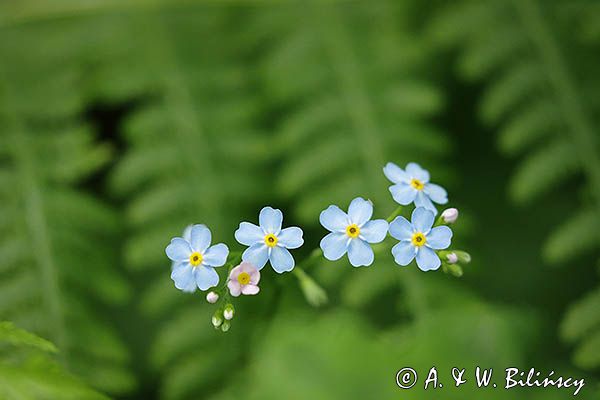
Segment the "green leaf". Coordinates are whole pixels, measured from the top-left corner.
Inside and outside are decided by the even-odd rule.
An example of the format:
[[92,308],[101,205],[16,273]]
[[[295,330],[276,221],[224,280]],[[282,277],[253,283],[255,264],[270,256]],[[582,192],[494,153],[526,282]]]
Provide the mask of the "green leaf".
[[55,355],[57,348],[50,342],[24,330],[17,328],[10,322],[0,322],[0,397],[8,399],[52,399],[50,398],[93,400],[108,399],[105,396],[89,388],[78,379],[66,372],[57,361]]
[[[89,179],[102,171],[113,158],[112,147],[99,143],[93,129],[81,121],[86,105],[86,88],[81,82],[86,68],[74,60],[82,60],[85,44],[71,39],[85,36],[89,27],[85,21],[75,18],[63,23],[34,23],[0,28],[0,57],[11,62],[0,65],[0,140],[2,147],[0,185],[0,229],[2,233],[0,237],[0,280],[2,287],[0,317],[50,339],[62,350],[60,359],[69,369],[94,386],[115,393],[126,393],[134,387],[134,377],[128,366],[129,352],[113,327],[112,314],[129,300],[130,286],[118,266],[118,245],[120,226],[115,210],[84,189]],[[105,379],[89,365],[104,365],[107,370],[124,377],[116,384]],[[57,394],[48,398],[63,398]],[[96,334],[100,340],[92,341]]]
[[516,202],[522,203],[529,202],[544,194],[574,175],[580,169],[580,163],[574,152],[571,144],[563,140],[546,145],[527,157],[517,169],[509,187],[509,191],[512,199]]
[[576,215],[568,217],[550,236],[546,242],[543,251],[543,255],[546,260],[551,263],[562,263],[576,256],[597,248],[600,243],[600,236],[598,232],[598,213],[594,210],[588,209],[579,211]]
[[[583,174],[585,206],[573,202],[574,216],[559,224],[544,246],[543,255],[549,263],[562,263],[599,247],[597,224],[600,207],[600,155],[597,95],[598,75],[587,66],[594,63],[597,58],[598,35],[595,21],[600,9],[595,2],[584,2],[575,7],[569,2],[558,1],[550,4],[535,0],[521,0],[508,2],[484,1],[466,1],[450,5],[437,16],[431,26],[431,36],[442,46],[459,48],[460,53],[458,63],[469,78],[479,79],[485,84],[480,114],[483,120],[493,126],[500,126],[499,147],[509,155],[522,155],[523,160],[516,169],[509,186],[510,195],[515,202],[544,202],[543,195],[556,191],[564,191],[568,179],[579,173]],[[569,340],[584,339],[583,343],[577,348],[575,359],[580,366],[590,368],[597,366],[598,358],[588,354],[597,354],[598,335],[585,339],[581,337],[579,327],[597,323],[597,312],[593,312],[585,300],[569,312],[563,325],[563,331]],[[577,33],[566,35],[574,26],[580,29]]]

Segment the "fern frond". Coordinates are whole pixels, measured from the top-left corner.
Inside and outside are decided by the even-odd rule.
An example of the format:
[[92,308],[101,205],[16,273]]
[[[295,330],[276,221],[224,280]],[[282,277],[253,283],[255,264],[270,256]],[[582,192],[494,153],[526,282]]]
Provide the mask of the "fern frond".
[[[396,18],[401,19],[401,7],[393,2],[381,2],[372,7],[354,3],[347,7],[316,2],[279,11],[279,18],[297,18],[297,22],[284,27],[278,40],[272,42],[263,59],[262,68],[265,87],[270,88],[271,102],[286,111],[278,124],[279,140],[284,167],[278,170],[277,189],[281,195],[294,200],[296,215],[304,224],[314,224],[316,215],[330,204],[347,204],[353,197],[360,196],[371,198],[382,215],[391,211],[392,203],[387,189],[388,183],[380,170],[387,161],[405,163],[416,158],[436,172],[436,162],[448,149],[448,143],[425,120],[440,109],[442,102],[440,91],[417,72],[426,58],[426,51],[396,23]],[[372,52],[389,48],[389,58],[374,57]],[[264,15],[261,24],[272,24]],[[299,148],[311,150],[298,152]]]
[[[129,391],[135,383],[128,367],[128,352],[106,317],[112,313],[111,307],[123,305],[130,297],[129,285],[117,269],[116,236],[119,227],[118,218],[112,209],[78,187],[112,159],[112,148],[97,142],[92,128],[81,122],[85,96],[85,90],[64,90],[65,87],[80,87],[76,83],[83,74],[82,66],[72,61],[81,49],[71,45],[70,34],[84,29],[84,24],[70,23],[58,27],[51,23],[7,28],[0,31],[0,55],[4,61],[0,67],[0,140],[2,151],[0,158],[0,254],[1,258],[0,279],[2,286],[0,316],[52,340],[61,351],[61,359],[69,370],[84,378],[92,386],[114,393]],[[110,380],[98,371],[102,367],[119,379]],[[96,342],[97,334],[103,339]],[[53,79],[40,79],[50,75]],[[100,366],[98,370],[88,366]]]
[[[150,367],[161,373],[160,390],[164,398],[192,398],[218,381],[225,380],[233,362],[243,357],[242,327],[228,332],[226,344],[217,348],[204,293],[187,294],[177,290],[170,278],[171,263],[163,253],[170,237],[179,236],[188,224],[203,223],[210,227],[214,243],[223,242],[233,245],[232,234],[242,215],[254,215],[269,195],[270,182],[265,181],[275,147],[261,129],[261,112],[251,70],[246,67],[244,49],[218,45],[214,40],[214,32],[220,32],[219,42],[236,43],[242,21],[228,6],[200,5],[161,8],[134,15],[130,20],[110,15],[115,30],[124,33],[116,64],[129,65],[128,75],[137,75],[136,87],[150,99],[137,107],[125,118],[122,135],[127,142],[127,150],[109,178],[110,188],[114,194],[125,201],[125,220],[129,235],[122,253],[126,265],[145,285],[139,300],[141,310],[161,327],[148,354]],[[102,97],[117,98],[130,91],[126,82],[124,87],[110,86],[111,93],[100,93]],[[111,75],[101,70],[119,68],[108,63],[98,69],[98,79]],[[220,361],[222,369],[214,366]]]
[[[461,46],[460,65],[469,66],[463,69],[467,78],[489,81],[480,107],[482,119],[490,125],[501,125],[499,140],[501,149],[512,155],[523,155],[509,186],[509,192],[514,200],[524,202],[540,201],[543,195],[567,186],[566,181],[583,175],[585,179],[582,210],[566,216],[547,240],[542,253],[549,263],[563,263],[579,255],[600,249],[600,240],[597,230],[600,212],[600,150],[597,133],[600,128],[600,122],[595,116],[598,110],[597,92],[587,89],[598,87],[597,73],[585,65],[596,65],[599,60],[596,48],[599,38],[591,27],[592,16],[598,15],[598,3],[582,1],[575,5],[565,0],[542,6],[538,0],[521,0],[509,2],[479,1],[466,1],[439,17],[432,26],[432,32],[441,44]],[[575,363],[586,368],[597,366],[600,360],[591,354],[598,354],[598,334],[591,333],[585,339],[576,328],[586,321],[597,321],[600,308],[584,307],[588,300],[584,300],[567,315],[563,328],[569,341],[582,340],[575,355]],[[510,44],[497,45],[506,41],[506,32],[513,32]],[[582,26],[580,31],[573,33],[572,26]],[[555,32],[565,33],[560,40]],[[444,35],[447,28],[451,33],[449,38]],[[575,208],[576,196],[571,196]]]
[[66,372],[56,359],[57,349],[52,343],[26,331],[17,328],[10,322],[0,322],[0,397],[4,399],[45,399],[58,398],[63,399],[102,400],[107,398],[99,393],[95,392],[73,376]]
[[595,249],[600,245],[600,235],[598,232],[598,220],[600,219],[596,211],[591,209],[585,209],[580,211],[576,215],[568,216],[565,222],[554,231],[548,239],[543,250],[543,255],[549,262],[556,263],[563,263],[580,254],[583,254]]

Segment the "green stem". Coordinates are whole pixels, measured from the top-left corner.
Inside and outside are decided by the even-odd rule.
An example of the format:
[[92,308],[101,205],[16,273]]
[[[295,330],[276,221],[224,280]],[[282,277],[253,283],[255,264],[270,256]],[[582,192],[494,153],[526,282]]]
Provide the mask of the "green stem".
[[326,291],[311,278],[301,267],[297,266],[292,271],[293,275],[298,279],[300,287],[306,299],[312,306],[317,307],[321,306],[327,303],[328,299]]
[[396,217],[400,215],[403,209],[403,206],[401,205],[399,206],[398,206],[386,220],[389,223],[391,223]]

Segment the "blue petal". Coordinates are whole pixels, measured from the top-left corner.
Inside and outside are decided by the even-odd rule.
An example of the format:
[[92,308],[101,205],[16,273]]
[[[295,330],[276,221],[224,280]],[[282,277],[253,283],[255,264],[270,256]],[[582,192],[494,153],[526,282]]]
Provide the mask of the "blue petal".
[[416,231],[426,234],[430,231],[433,225],[434,221],[434,215],[431,211],[421,207],[417,207],[413,212],[411,218],[412,224]]
[[184,229],[183,236],[182,234],[183,239],[189,242],[191,242],[191,233],[193,226],[194,225],[189,225]]
[[228,247],[224,243],[220,243],[215,245],[208,248],[206,252],[203,256],[203,264],[213,267],[219,267],[225,264],[229,253]]
[[437,184],[427,183],[424,187],[424,191],[429,197],[433,202],[440,204],[446,204],[448,201],[447,194],[446,190]]
[[416,258],[418,267],[423,271],[436,270],[440,267],[441,261],[435,252],[435,251],[426,246],[421,246],[418,251]]
[[412,203],[415,199],[417,195],[418,191],[414,188],[408,184],[402,183],[388,187],[391,193],[393,198],[398,204],[405,205]]
[[241,222],[238,228],[235,232],[234,236],[237,241],[241,244],[248,246],[250,246],[255,243],[263,242],[265,234],[260,227],[248,222]]
[[171,278],[174,282],[176,288],[181,290],[185,292],[194,292],[196,289],[196,283],[193,272],[193,268],[188,262],[182,263],[176,265],[172,271]]
[[265,207],[260,211],[259,218],[259,224],[262,229],[267,233],[272,233],[278,235],[281,229],[283,218],[282,212],[278,209],[274,209],[271,207]]
[[392,253],[394,257],[395,262],[400,265],[405,266],[409,264],[414,259],[416,254],[416,250],[414,246],[408,241],[401,241],[392,248]]
[[294,267],[295,263],[293,258],[290,252],[285,248],[278,246],[274,246],[271,250],[269,258],[271,265],[276,272],[281,273],[291,271]]
[[320,243],[320,246],[323,251],[324,257],[330,261],[334,261],[338,260],[346,253],[349,239],[344,233],[332,232],[323,238]]
[[189,261],[189,258],[192,252],[190,245],[188,242],[181,238],[173,238],[166,249],[166,253],[169,258],[173,261],[181,262],[182,261]]
[[204,225],[193,225],[191,232],[191,237],[190,244],[193,250],[197,252],[203,253],[210,246],[211,240],[211,233],[209,229]]
[[350,221],[347,214],[341,210],[338,206],[330,205],[327,209],[323,210],[320,214],[320,218],[319,218],[321,225],[327,229],[332,232],[345,232],[346,227],[350,224]]
[[267,245],[263,242],[264,243],[256,243],[247,248],[242,255],[242,260],[251,263],[255,267],[260,270],[264,267],[269,257],[269,253]]
[[297,227],[289,227],[282,230],[278,237],[278,244],[286,248],[290,249],[294,249],[298,248],[302,246],[304,242],[303,237],[303,232],[301,228]]
[[413,226],[405,217],[399,216],[394,219],[390,224],[389,229],[390,235],[394,238],[398,240],[410,240],[414,232]]
[[350,204],[348,212],[348,215],[351,222],[360,226],[361,226],[371,219],[373,212],[373,206],[371,202],[364,199],[360,197],[353,199]]
[[369,243],[378,243],[384,240],[387,234],[388,230],[388,222],[382,219],[377,220],[373,220],[366,223],[360,230],[360,237]]
[[374,255],[373,251],[369,245],[364,241],[358,238],[356,238],[351,240],[348,249],[348,255],[350,263],[355,267],[368,266],[372,264],[374,260]]
[[194,274],[196,283],[199,289],[204,291],[212,287],[217,286],[219,281],[219,277],[217,273],[213,268],[200,265],[193,270]]
[[452,231],[449,227],[445,226],[439,226],[433,228],[426,237],[426,245],[431,248],[437,250],[445,249],[449,247],[451,243]]
[[394,163],[388,162],[383,169],[384,174],[391,182],[396,183],[400,183],[402,182],[407,183],[410,181],[410,177],[398,166]]
[[429,182],[430,178],[429,172],[421,167],[421,166],[415,163],[408,163],[405,169],[406,173],[406,174],[410,176],[411,178],[415,178],[419,180],[424,183],[425,183]]
[[421,207],[427,209],[431,211],[435,214],[437,214],[437,210],[436,208],[429,198],[427,194],[426,195],[423,191],[419,191],[415,199],[415,206],[417,207]]

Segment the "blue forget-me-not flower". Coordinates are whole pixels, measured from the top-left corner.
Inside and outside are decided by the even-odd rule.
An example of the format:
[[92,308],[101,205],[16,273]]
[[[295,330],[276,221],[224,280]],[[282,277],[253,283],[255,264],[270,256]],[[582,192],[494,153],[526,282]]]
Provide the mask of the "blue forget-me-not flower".
[[413,202],[416,207],[423,207],[437,214],[437,210],[433,203],[444,204],[448,203],[447,193],[445,189],[438,185],[429,182],[430,178],[429,172],[415,163],[408,163],[404,171],[396,164],[388,162],[383,170],[385,175],[394,185],[390,186],[389,189],[395,201],[402,205],[407,205]]
[[343,212],[338,206],[332,205],[320,213],[320,223],[331,232],[321,240],[320,245],[326,259],[333,261],[337,260],[347,253],[350,263],[355,267],[372,265],[374,258],[374,254],[370,244],[382,242],[387,234],[388,224],[384,219],[372,220],[373,206],[371,202],[359,197],[354,199],[349,206],[348,213]]
[[282,230],[283,214],[279,209],[274,209],[271,207],[265,207],[260,211],[259,218],[259,226],[246,222],[241,223],[235,233],[236,240],[243,245],[249,246],[242,255],[242,260],[250,263],[258,269],[262,269],[269,260],[272,267],[276,272],[281,273],[291,271],[295,265],[295,261],[288,249],[295,249],[300,247],[304,244],[303,235],[303,231],[298,227],[289,227]]
[[217,285],[219,281],[219,277],[214,268],[225,265],[229,252],[228,247],[222,243],[210,246],[212,238],[210,230],[204,225],[194,225],[184,233],[184,238],[178,237],[172,239],[166,250],[167,256],[174,262],[171,276],[177,288],[186,292],[193,292],[198,288],[201,290],[206,290]]
[[441,264],[441,260],[434,250],[440,250],[448,248],[451,244],[452,230],[446,226],[433,227],[435,217],[433,212],[422,207],[418,207],[413,211],[410,222],[405,218],[401,216],[397,217],[389,226],[389,231],[391,236],[401,241],[392,248],[392,253],[397,264],[404,266],[408,265],[415,257],[418,266],[422,271],[437,270]]

